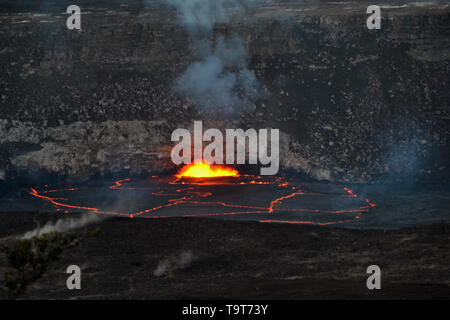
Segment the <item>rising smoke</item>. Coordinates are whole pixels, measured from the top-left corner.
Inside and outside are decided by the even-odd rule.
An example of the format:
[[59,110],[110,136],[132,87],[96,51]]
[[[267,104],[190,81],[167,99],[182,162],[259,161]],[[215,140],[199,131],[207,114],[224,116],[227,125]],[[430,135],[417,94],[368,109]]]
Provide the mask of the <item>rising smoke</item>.
[[106,219],[106,217],[98,214],[84,214],[77,218],[63,218],[58,220],[54,223],[50,221],[46,223],[43,227],[38,227],[31,231],[27,232],[23,235],[22,239],[28,239],[48,233],[53,232],[67,232],[76,229],[84,227],[88,225],[102,221]]
[[216,24],[221,23],[228,23],[233,15],[240,13],[241,14],[250,8],[259,6],[270,1],[271,0],[159,0],[174,7],[178,10],[180,23],[184,25],[191,34],[210,33]]
[[177,93],[194,100],[199,109],[204,112],[216,112],[231,115],[243,110],[251,110],[256,99],[260,98],[259,84],[254,74],[248,67],[248,54],[244,43],[240,37],[236,35],[227,38],[220,36],[211,44],[214,26],[219,23],[228,23],[233,15],[245,13],[247,9],[268,2],[268,0],[249,0],[245,1],[233,0],[160,0],[176,8],[180,24],[188,31],[192,41],[192,52],[197,61],[191,64],[184,73],[175,82],[174,89]]
[[194,99],[198,107],[204,111],[213,108],[220,108],[228,113],[233,113],[237,111],[250,109],[253,101],[259,97],[259,86],[254,74],[246,65],[247,57],[247,53],[240,38],[236,36],[230,39],[219,38],[213,52],[209,54],[201,61],[195,63],[188,67],[184,74],[177,79],[174,88],[177,92]]
[[194,259],[194,254],[190,251],[184,251],[180,253],[180,254],[160,261],[157,266],[153,274],[158,277],[166,275],[176,270],[184,268],[190,266]]

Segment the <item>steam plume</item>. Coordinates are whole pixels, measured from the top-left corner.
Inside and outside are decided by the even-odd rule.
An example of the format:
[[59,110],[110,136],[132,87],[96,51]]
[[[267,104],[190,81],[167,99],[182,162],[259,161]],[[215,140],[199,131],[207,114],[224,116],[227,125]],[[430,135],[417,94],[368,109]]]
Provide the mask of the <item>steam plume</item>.
[[53,232],[65,232],[83,227],[106,219],[106,217],[98,214],[84,214],[77,218],[63,218],[58,220],[54,223],[50,221],[45,224],[42,228],[37,228],[24,234],[22,239],[28,239],[48,233]]
[[154,271],[154,275],[159,277],[167,274],[173,271],[187,267],[191,264],[194,259],[194,254],[190,251],[182,251],[179,255],[165,259],[160,261],[157,267]]
[[214,44],[209,43],[214,26],[218,23],[228,23],[233,15],[244,13],[249,7],[253,7],[268,1],[260,0],[249,0],[245,1],[233,0],[162,0],[177,9],[180,23],[185,27],[193,40],[192,51],[195,57],[199,60],[190,65],[184,73],[176,81],[174,87],[175,92],[193,99],[201,111],[216,112],[231,114],[244,110],[251,110],[254,101],[260,97],[259,91],[259,85],[254,74],[248,67],[248,54],[242,39],[236,35],[229,38],[219,37]]

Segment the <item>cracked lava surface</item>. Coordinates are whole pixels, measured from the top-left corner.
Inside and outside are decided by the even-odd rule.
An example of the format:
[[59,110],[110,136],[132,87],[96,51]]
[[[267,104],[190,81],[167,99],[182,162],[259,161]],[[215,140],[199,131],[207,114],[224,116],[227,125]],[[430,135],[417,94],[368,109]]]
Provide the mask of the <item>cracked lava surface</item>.
[[348,187],[337,185],[299,183],[292,179],[280,176],[241,175],[236,170],[221,166],[216,168],[203,164],[186,166],[173,176],[154,176],[143,179],[124,178],[107,184],[89,183],[77,186],[61,188],[52,188],[48,185],[29,189],[30,194],[44,202],[47,210],[51,207],[59,213],[84,212],[122,216],[131,218],[206,217],[219,217],[243,220],[255,220],[260,222],[331,225],[357,221],[372,208],[376,205],[368,199],[355,193]]

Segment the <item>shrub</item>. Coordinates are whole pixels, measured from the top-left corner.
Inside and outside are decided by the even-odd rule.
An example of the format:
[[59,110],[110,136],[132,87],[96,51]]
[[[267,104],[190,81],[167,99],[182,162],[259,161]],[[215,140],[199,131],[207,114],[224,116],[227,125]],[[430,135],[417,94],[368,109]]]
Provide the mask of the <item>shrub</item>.
[[22,239],[17,241],[10,246],[2,248],[10,266],[13,270],[4,272],[4,282],[8,290],[10,297],[15,298],[19,296],[25,289],[28,284],[42,276],[47,270],[50,264],[58,260],[64,249],[77,245],[79,241],[76,233],[65,233],[51,232],[29,239]]

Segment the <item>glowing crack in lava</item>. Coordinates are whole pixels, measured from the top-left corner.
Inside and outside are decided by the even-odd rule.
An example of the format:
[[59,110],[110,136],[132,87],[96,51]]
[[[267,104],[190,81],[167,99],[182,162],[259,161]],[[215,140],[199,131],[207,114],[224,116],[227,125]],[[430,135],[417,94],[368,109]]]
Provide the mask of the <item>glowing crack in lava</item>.
[[239,176],[238,171],[224,166],[215,165],[211,165],[207,163],[202,163],[198,164],[190,164],[183,167],[181,171],[177,175],[177,177],[200,178],[220,177]]
[[241,220],[255,220],[261,222],[325,225],[340,224],[359,220],[361,216],[376,206],[370,200],[357,194],[351,189],[340,185],[300,182],[280,176],[264,176],[240,174],[237,170],[223,166],[211,166],[207,164],[186,165],[175,176],[154,176],[143,179],[126,178],[110,183],[105,187],[104,183],[93,183],[56,189],[45,186],[41,188],[31,188],[29,192],[32,196],[44,201],[44,205],[50,205],[58,212],[66,213],[77,212],[91,212],[129,217],[156,218],[181,217],[225,217]]

